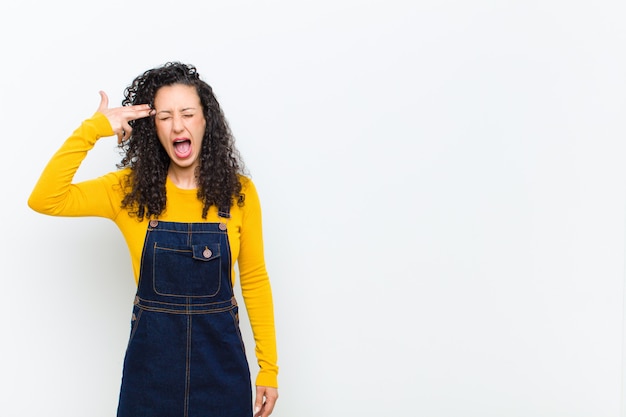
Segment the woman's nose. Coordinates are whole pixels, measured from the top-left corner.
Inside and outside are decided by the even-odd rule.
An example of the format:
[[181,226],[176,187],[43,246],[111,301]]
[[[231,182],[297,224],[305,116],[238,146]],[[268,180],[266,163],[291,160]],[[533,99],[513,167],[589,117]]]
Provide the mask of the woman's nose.
[[181,116],[174,116],[173,118],[173,122],[172,127],[175,132],[180,132],[184,130],[184,124]]

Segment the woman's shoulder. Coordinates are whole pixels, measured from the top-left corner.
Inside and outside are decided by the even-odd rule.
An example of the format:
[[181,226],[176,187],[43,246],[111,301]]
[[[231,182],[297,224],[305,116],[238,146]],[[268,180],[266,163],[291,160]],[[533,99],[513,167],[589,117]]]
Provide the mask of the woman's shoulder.
[[258,194],[257,189],[253,180],[249,176],[243,175],[239,175],[239,179],[242,186],[240,200],[243,204],[243,207],[250,206],[250,205],[255,206],[259,204],[259,198]]
[[241,174],[240,173],[238,177],[242,187],[241,193],[244,194],[248,191],[257,193],[256,192],[256,187],[251,177]]

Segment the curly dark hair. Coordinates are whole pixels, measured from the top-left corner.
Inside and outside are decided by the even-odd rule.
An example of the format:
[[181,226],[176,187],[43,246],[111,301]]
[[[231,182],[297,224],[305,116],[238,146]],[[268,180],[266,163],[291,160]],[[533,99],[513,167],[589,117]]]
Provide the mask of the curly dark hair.
[[[240,175],[244,175],[244,165],[239,153],[234,144],[234,138],[220,106],[210,86],[202,80],[194,66],[177,62],[168,62],[162,66],[148,70],[136,78],[124,91],[123,106],[142,104],[148,103],[153,106],[155,96],[160,87],[180,84],[195,87],[200,99],[206,121],[206,128],[202,143],[199,166],[196,173],[198,188],[197,195],[199,200],[203,202],[202,218],[206,218],[209,208],[214,205],[222,211],[232,206],[235,201],[241,206],[244,200]],[[119,145],[123,157],[117,168],[130,168],[130,173],[126,180],[122,207],[127,209],[141,221],[145,218],[157,218],[166,208],[166,181],[170,159],[157,137],[154,116],[131,121],[132,133],[129,139]]]

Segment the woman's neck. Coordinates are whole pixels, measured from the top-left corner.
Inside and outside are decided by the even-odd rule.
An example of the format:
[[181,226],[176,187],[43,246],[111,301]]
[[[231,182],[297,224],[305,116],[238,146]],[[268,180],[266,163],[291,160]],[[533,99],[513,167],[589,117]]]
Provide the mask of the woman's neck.
[[197,189],[197,182],[195,173],[195,169],[189,168],[179,169],[173,168],[171,165],[168,171],[168,176],[174,185],[181,189]]

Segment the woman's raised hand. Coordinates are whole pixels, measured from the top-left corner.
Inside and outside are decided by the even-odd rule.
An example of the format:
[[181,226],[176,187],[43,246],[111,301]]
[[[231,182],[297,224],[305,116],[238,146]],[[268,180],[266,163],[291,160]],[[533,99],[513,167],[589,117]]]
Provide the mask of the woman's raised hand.
[[152,112],[150,105],[146,104],[108,108],[109,101],[108,97],[104,91],[100,91],[101,100],[97,111],[105,115],[118,138],[118,143],[121,143],[130,137],[132,129],[128,122],[134,120],[150,116]]

